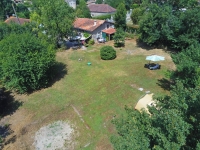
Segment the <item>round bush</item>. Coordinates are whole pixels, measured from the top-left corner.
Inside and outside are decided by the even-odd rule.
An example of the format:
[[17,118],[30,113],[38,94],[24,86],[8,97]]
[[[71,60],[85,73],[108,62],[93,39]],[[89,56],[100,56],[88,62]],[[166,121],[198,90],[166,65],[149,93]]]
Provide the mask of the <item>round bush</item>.
[[104,46],[100,49],[100,53],[101,59],[106,60],[111,60],[116,58],[116,52],[112,46]]

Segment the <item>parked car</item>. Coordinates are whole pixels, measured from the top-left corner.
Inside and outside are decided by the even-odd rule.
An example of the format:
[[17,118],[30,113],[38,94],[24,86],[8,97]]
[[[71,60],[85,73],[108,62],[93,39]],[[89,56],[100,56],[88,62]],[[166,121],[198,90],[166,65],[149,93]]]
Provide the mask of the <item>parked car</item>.
[[96,40],[100,43],[105,43],[107,41],[103,38],[99,38]]

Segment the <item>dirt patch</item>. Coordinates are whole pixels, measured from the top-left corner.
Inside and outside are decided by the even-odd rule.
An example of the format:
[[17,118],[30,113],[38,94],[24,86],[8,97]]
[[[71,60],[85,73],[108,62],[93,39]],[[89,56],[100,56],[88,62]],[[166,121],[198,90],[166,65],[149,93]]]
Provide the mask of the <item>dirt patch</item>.
[[43,127],[35,134],[35,140],[33,144],[34,145],[36,150],[50,150],[61,149],[70,150],[74,149],[75,143],[73,143],[73,135],[74,131],[70,124],[66,122],[60,121],[58,121]]

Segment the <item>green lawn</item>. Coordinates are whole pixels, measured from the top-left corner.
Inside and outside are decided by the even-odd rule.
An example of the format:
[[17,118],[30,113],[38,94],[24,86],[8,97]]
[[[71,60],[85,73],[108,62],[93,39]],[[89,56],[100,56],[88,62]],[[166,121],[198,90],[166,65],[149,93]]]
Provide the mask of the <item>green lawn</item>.
[[[117,56],[116,60],[106,61],[101,60],[99,54],[99,48],[104,45],[95,45],[85,50],[81,50],[57,52],[57,61],[61,62],[67,65],[67,74],[61,79],[53,84],[52,87],[47,88],[29,95],[27,100],[22,107],[26,109],[31,113],[34,113],[34,119],[36,120],[48,115],[52,115],[52,121],[56,121],[55,117],[66,113],[66,115],[62,115],[57,119],[68,120],[75,125],[79,135],[76,139],[77,141],[77,149],[92,150],[96,149],[103,150],[113,149],[109,141],[111,134],[115,132],[115,130],[110,120],[116,115],[116,117],[123,115],[125,104],[133,108],[137,101],[145,92],[143,91],[150,91],[154,93],[168,93],[161,88],[161,87],[157,85],[157,79],[161,79],[164,75],[167,69],[167,60],[162,62],[162,69],[160,70],[152,71],[144,68],[145,58],[146,56],[142,54],[132,55],[127,54],[126,49],[133,48],[136,52],[138,48],[134,45],[129,45],[121,50],[117,48]],[[72,104],[79,112],[85,122],[83,123],[71,106]],[[136,89],[140,87],[145,88],[142,92]],[[88,66],[87,62],[91,62],[92,66]],[[82,57],[82,62],[77,60]],[[85,145],[89,146],[84,147]]]

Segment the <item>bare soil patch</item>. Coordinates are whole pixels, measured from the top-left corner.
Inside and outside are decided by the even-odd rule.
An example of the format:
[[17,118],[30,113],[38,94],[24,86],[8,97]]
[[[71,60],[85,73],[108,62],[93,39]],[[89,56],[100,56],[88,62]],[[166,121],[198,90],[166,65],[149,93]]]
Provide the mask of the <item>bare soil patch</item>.
[[58,149],[73,150],[74,148],[75,143],[73,141],[73,135],[74,131],[70,124],[67,122],[61,121],[57,121],[41,128],[40,129],[40,130],[36,132],[35,136],[35,140],[33,144],[34,145],[36,150],[53,150]]

